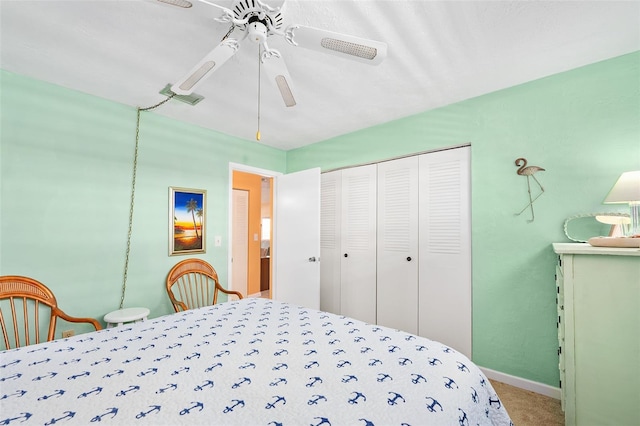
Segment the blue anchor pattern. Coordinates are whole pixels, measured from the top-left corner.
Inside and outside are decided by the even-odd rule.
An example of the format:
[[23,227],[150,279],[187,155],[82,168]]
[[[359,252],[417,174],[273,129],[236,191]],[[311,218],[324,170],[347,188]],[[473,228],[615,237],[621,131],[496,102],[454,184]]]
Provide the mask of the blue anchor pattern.
[[243,299],[59,340],[47,343],[0,352],[0,425],[86,425],[90,423],[140,425],[211,424],[232,425],[280,425],[303,424],[322,426],[345,424],[360,425],[417,424],[512,425],[506,410],[485,376],[469,359],[440,343],[399,331],[312,309],[265,299]]

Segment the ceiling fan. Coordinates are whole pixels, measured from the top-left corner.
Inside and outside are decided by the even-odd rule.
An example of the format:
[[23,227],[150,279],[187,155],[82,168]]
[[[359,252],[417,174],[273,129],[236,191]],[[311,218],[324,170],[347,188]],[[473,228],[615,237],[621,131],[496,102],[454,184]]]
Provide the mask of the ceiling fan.
[[[171,86],[171,91],[179,95],[190,95],[197,86],[217,70],[239,50],[240,44],[246,39],[261,46],[262,50],[260,61],[269,79],[278,88],[287,108],[296,105],[291,78],[281,53],[277,50],[269,47],[267,43],[268,37],[281,36],[291,45],[331,54],[369,64],[377,65],[386,57],[387,51],[386,43],[301,25],[290,25],[282,29],[285,0],[278,0],[279,6],[271,6],[261,0],[235,0],[230,9],[205,0],[197,0],[222,11],[222,15],[214,20],[231,24],[230,30],[220,43],[216,46],[184,76]],[[163,2],[189,8],[192,4],[185,0],[158,0]],[[237,38],[230,37],[237,28],[240,32]],[[271,4],[277,3],[271,0]]]

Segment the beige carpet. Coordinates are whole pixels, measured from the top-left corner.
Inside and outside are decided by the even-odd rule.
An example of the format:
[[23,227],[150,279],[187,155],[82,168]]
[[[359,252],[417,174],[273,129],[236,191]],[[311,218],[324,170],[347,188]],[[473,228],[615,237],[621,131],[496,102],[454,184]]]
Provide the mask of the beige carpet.
[[501,400],[510,416],[515,426],[561,426],[565,424],[564,414],[561,409],[561,404],[559,400],[492,380],[491,383]]

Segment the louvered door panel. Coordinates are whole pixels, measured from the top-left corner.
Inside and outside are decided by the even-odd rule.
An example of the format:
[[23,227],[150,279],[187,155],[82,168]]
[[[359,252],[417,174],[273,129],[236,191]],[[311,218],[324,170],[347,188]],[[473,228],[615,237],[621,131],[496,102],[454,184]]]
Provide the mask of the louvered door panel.
[[420,163],[420,229],[419,296],[420,309],[419,316],[419,335],[443,342],[471,358],[471,313],[472,300],[471,287],[471,233],[470,210],[470,146],[421,155],[419,159]]
[[321,175],[321,226],[320,243],[321,247],[320,262],[320,306],[321,310],[337,314],[341,313],[341,284],[340,280],[341,244],[341,171],[328,172]]
[[380,163],[378,167],[378,213],[377,236],[377,324],[407,331],[416,334],[418,329],[418,161],[418,157],[409,157],[401,159]]
[[341,314],[348,316],[370,323],[376,323],[376,171],[376,165],[368,165],[342,170],[342,191],[341,204],[342,208],[341,241]]

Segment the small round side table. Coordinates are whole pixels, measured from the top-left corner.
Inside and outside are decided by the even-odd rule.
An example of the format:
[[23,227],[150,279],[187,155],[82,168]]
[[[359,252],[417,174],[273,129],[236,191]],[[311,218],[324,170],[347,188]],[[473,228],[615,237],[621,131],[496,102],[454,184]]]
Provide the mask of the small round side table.
[[104,316],[104,320],[107,324],[107,328],[124,325],[124,323],[131,322],[142,321],[146,320],[150,312],[149,308],[139,307],[135,307],[133,308],[126,308],[110,312]]

